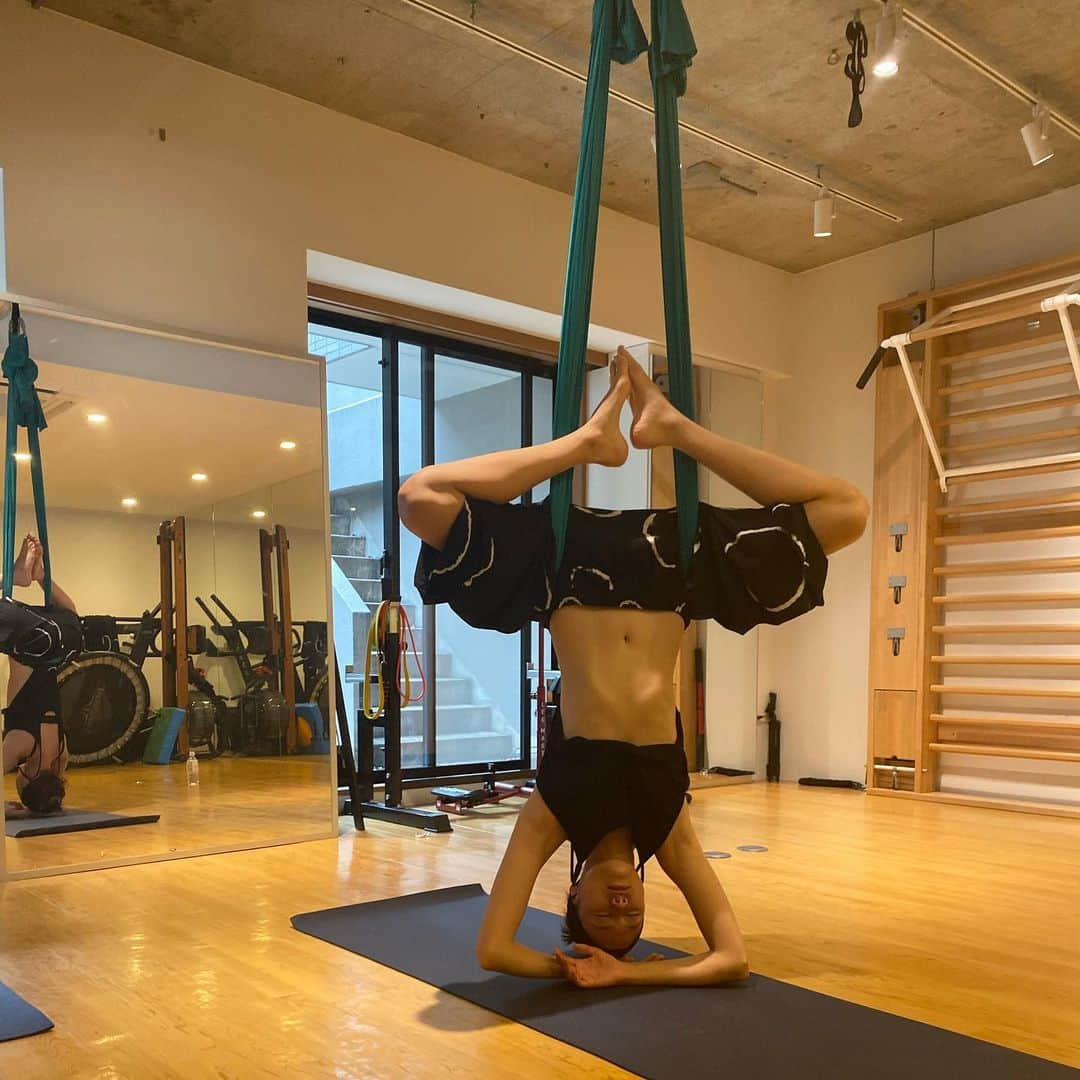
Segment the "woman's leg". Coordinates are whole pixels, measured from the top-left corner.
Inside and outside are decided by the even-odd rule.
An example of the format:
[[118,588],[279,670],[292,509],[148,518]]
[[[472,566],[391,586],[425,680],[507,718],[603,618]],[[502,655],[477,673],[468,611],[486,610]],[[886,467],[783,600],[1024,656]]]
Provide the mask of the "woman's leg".
[[635,417],[630,436],[636,447],[672,446],[688,455],[762,505],[786,502],[804,504],[810,524],[827,555],[852,543],[863,534],[868,516],[868,503],[859,490],[847,480],[821,473],[776,455],[749,447],[711,432],[690,420],[672,406],[632,357],[629,362],[631,388],[631,402]]
[[499,452],[423,468],[403,483],[397,496],[402,523],[418,537],[436,548],[442,547],[466,495],[496,502],[508,502],[545,480],[579,464],[592,463],[616,467],[626,460],[628,449],[619,428],[619,415],[631,392],[626,360],[620,359],[614,371],[610,390],[587,423],[569,435],[541,445]]
[[[32,544],[31,571],[32,579],[43,586],[44,582],[44,553],[40,540],[36,537],[27,537]],[[52,594],[51,601],[53,606],[65,609],[77,614],[77,609],[72,599],[58,584],[54,579],[52,583]]]

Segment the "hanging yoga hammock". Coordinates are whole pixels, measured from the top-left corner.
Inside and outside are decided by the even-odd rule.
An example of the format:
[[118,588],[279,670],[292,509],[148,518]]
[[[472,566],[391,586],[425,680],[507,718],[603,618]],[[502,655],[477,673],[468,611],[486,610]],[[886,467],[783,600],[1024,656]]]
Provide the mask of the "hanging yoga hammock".
[[[571,433],[579,424],[591,304],[611,68],[612,59],[627,65],[648,49],[654,99],[659,215],[668,366],[671,403],[691,419],[695,417],[679,146],[678,99],[685,92],[688,69],[697,50],[682,0],[652,0],[651,46],[631,0],[595,0],[591,50],[578,167],[576,177],[554,403],[553,439]],[[684,571],[689,569],[697,528],[698,502],[697,465],[677,449],[674,456],[681,558]],[[558,564],[562,561],[571,496],[572,470],[553,478],[550,504]]]
[[42,546],[43,558],[45,607],[50,606],[52,598],[52,584],[43,475],[40,449],[39,434],[47,425],[35,385],[38,369],[30,356],[27,338],[18,303],[12,303],[9,339],[2,363],[2,373],[7,382],[7,417],[4,477],[2,590],[4,598],[12,597],[15,550],[18,429],[23,426],[27,429],[32,484],[38,534]]

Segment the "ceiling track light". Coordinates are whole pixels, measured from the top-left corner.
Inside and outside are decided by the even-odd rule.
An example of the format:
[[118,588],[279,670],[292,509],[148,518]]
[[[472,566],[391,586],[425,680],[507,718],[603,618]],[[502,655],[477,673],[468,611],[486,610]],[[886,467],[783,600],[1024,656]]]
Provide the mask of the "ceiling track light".
[[[406,5],[490,42],[499,47],[583,85],[588,81],[582,73],[465,18],[445,10],[429,0],[400,0]],[[679,120],[679,130],[684,134],[693,135],[713,145],[808,186],[815,186],[813,177],[778,160],[766,156],[684,120]],[[903,222],[902,216],[847,191],[833,189],[833,195],[874,215],[894,223]],[[655,111],[651,105],[613,87],[609,91],[609,97],[645,114],[654,115]]]
[[880,78],[888,78],[896,75],[899,70],[899,52],[903,22],[903,11],[899,0],[887,0],[886,6],[875,32],[875,57],[872,68],[873,74]]
[[[833,194],[822,180],[813,207],[813,237],[818,238],[826,238],[832,236],[832,226],[835,212]],[[818,178],[821,182],[821,170],[819,166],[818,171]]]
[[[909,8],[903,7],[899,13],[905,26],[913,28],[937,45],[967,65],[1006,92],[1031,107],[1037,106],[1039,102],[1038,94],[977,55],[970,49],[954,39]],[[1080,124],[1058,110],[1046,106],[1048,119],[1080,141]],[[881,0],[883,7],[888,8],[890,0]]]
[[1054,156],[1054,151],[1048,132],[1050,116],[1049,110],[1042,101],[1038,100],[1033,108],[1033,119],[1021,128],[1021,135],[1032,166],[1038,166]]

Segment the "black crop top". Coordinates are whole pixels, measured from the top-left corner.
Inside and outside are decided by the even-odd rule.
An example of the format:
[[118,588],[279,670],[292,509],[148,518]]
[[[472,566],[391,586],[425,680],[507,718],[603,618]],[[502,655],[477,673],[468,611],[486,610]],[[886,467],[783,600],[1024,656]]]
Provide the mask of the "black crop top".
[[537,790],[567,835],[571,845],[571,881],[576,883],[583,862],[606,834],[628,825],[641,870],[665,842],[688,797],[689,779],[680,718],[676,712],[675,739],[670,743],[639,746],[621,741],[588,739],[581,737],[565,738],[560,717],[556,714],[537,775]]
[[60,704],[56,668],[34,668],[8,707],[3,710],[5,734],[16,730],[26,732],[34,739],[34,748],[28,756],[32,757],[41,746],[41,724],[57,724],[59,729],[59,745],[62,751],[65,745],[64,729],[60,715]]
[[447,603],[468,624],[511,634],[532,621],[548,622],[555,611],[568,605],[675,612],[688,624],[693,619],[712,619],[741,634],[758,624],[781,624],[822,604],[828,562],[800,504],[783,504],[762,508],[723,509],[702,503],[690,574],[680,569],[677,515],[675,509],[611,511],[571,506],[562,567],[554,572],[554,542],[548,500],[532,505],[495,503],[467,497],[441,551],[423,543],[413,580],[426,604]]

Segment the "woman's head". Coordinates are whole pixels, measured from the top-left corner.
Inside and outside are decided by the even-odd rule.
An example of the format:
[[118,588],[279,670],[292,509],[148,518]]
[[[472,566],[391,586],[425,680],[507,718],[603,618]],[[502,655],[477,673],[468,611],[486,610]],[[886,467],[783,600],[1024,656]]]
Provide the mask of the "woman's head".
[[644,886],[632,864],[622,859],[607,859],[586,865],[577,883],[570,888],[567,899],[566,920],[563,933],[567,943],[594,945],[619,958],[633,948],[642,933],[644,918]]
[[66,785],[64,780],[53,772],[44,769],[29,779],[21,772],[17,775],[16,781],[18,793],[24,806],[34,814],[45,814],[57,812],[61,809],[66,792]]

